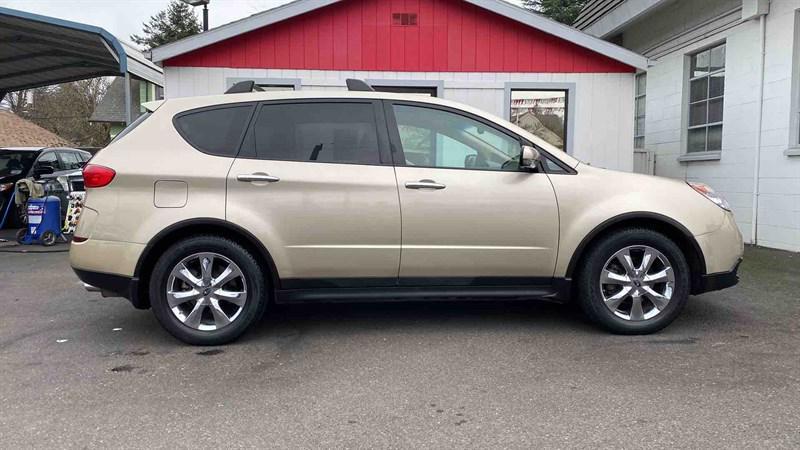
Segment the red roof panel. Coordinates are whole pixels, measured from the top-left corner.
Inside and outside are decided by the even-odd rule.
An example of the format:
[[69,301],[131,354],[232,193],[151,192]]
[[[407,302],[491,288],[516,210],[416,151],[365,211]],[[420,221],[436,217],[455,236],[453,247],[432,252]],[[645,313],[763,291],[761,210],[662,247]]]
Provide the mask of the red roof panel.
[[[489,72],[634,72],[632,67],[515,21],[459,0],[346,0],[166,60],[164,66],[201,67],[265,68],[324,70]],[[416,25],[398,25],[393,23],[392,14],[416,14]]]

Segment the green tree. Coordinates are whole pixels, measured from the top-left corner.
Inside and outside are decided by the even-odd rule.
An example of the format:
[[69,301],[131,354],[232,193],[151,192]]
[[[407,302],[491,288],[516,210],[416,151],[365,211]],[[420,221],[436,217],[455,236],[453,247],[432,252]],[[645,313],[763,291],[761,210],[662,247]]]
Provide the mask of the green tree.
[[143,24],[143,35],[131,35],[132,41],[148,50],[201,32],[202,26],[198,18],[194,13],[192,7],[187,4],[177,0],[172,0],[167,8],[150,17],[149,22]]
[[523,0],[523,5],[527,8],[539,13],[549,18],[568,25],[572,25],[582,9],[588,2],[588,0]]

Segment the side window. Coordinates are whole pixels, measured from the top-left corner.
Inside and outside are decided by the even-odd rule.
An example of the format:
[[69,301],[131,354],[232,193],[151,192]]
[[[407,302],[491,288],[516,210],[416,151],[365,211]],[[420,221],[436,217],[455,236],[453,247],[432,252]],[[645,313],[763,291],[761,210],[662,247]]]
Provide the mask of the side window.
[[49,167],[55,170],[59,170],[59,166],[57,157],[55,152],[49,152],[44,154],[40,157],[36,163],[36,167]]
[[82,162],[77,153],[73,152],[59,152],[60,157],[63,165],[64,170],[69,170],[78,169],[82,166]]
[[461,115],[431,108],[402,105],[394,105],[393,107],[406,165],[413,166],[490,170],[518,170],[520,144],[516,139],[482,123]]
[[86,163],[87,162],[91,159],[92,155],[88,153],[80,153],[79,155],[82,162]]
[[245,142],[243,155],[268,160],[301,161],[311,161],[335,163],[380,164],[379,150],[374,107],[372,103],[295,103],[293,104],[266,104],[262,106]]
[[207,109],[194,112],[183,113],[177,116],[174,121],[176,127],[184,139],[197,149],[216,156],[235,157],[238,151],[241,140],[253,108],[252,104],[242,106],[223,106],[212,109]]

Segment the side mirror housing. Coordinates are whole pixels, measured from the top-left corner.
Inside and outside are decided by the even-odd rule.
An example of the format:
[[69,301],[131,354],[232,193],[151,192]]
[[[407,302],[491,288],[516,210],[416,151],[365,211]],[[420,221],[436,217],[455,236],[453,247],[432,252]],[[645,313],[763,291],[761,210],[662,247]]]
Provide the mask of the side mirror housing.
[[537,168],[537,163],[540,159],[540,155],[539,151],[535,148],[527,145],[523,145],[520,157],[520,168],[526,169],[533,170]]
[[54,173],[54,171],[53,167],[49,166],[37,166],[34,170],[34,178],[38,178],[44,175],[48,175]]

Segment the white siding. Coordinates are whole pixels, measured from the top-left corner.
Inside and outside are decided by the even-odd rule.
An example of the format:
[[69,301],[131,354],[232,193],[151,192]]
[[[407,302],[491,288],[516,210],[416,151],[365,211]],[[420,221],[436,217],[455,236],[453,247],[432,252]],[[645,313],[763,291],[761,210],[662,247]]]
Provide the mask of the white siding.
[[[752,204],[757,132],[759,65],[759,22],[755,21],[722,26],[718,30],[659,57],[655,65],[648,70],[646,133],[645,147],[656,154],[656,174],[666,176],[706,182],[724,195],[729,201],[746,241],[750,242],[752,227]],[[767,18],[765,81],[761,137],[762,141],[758,217],[758,244],[787,250],[800,251],[800,156],[790,156],[785,153],[792,147],[792,96],[799,93],[792,91],[793,51],[798,42],[795,29],[795,14],[800,5],[800,0],[771,1],[771,10]],[[684,78],[687,55],[705,47],[726,40],[726,82],[724,98],[723,147],[720,160],[679,162],[678,157],[685,153],[683,117],[687,95]],[[675,29],[665,25],[650,22],[636,25],[645,29]],[[665,41],[659,48],[669,47],[670,41]],[[673,43],[681,41],[686,38],[674,38]],[[668,16],[669,21],[681,20]],[[631,29],[633,35],[639,32]]]
[[165,97],[169,98],[223,93],[228,86],[228,78],[301,79],[302,89],[329,90],[344,90],[346,78],[401,80],[419,80],[442,81],[444,86],[443,98],[460,102],[479,108],[501,117],[508,117],[504,102],[505,82],[546,83],[574,83],[576,87],[574,132],[573,141],[574,156],[596,166],[628,171],[633,169],[633,74],[579,74],[523,73],[371,72],[264,69],[193,68],[180,68],[166,67],[165,71],[166,81]]

